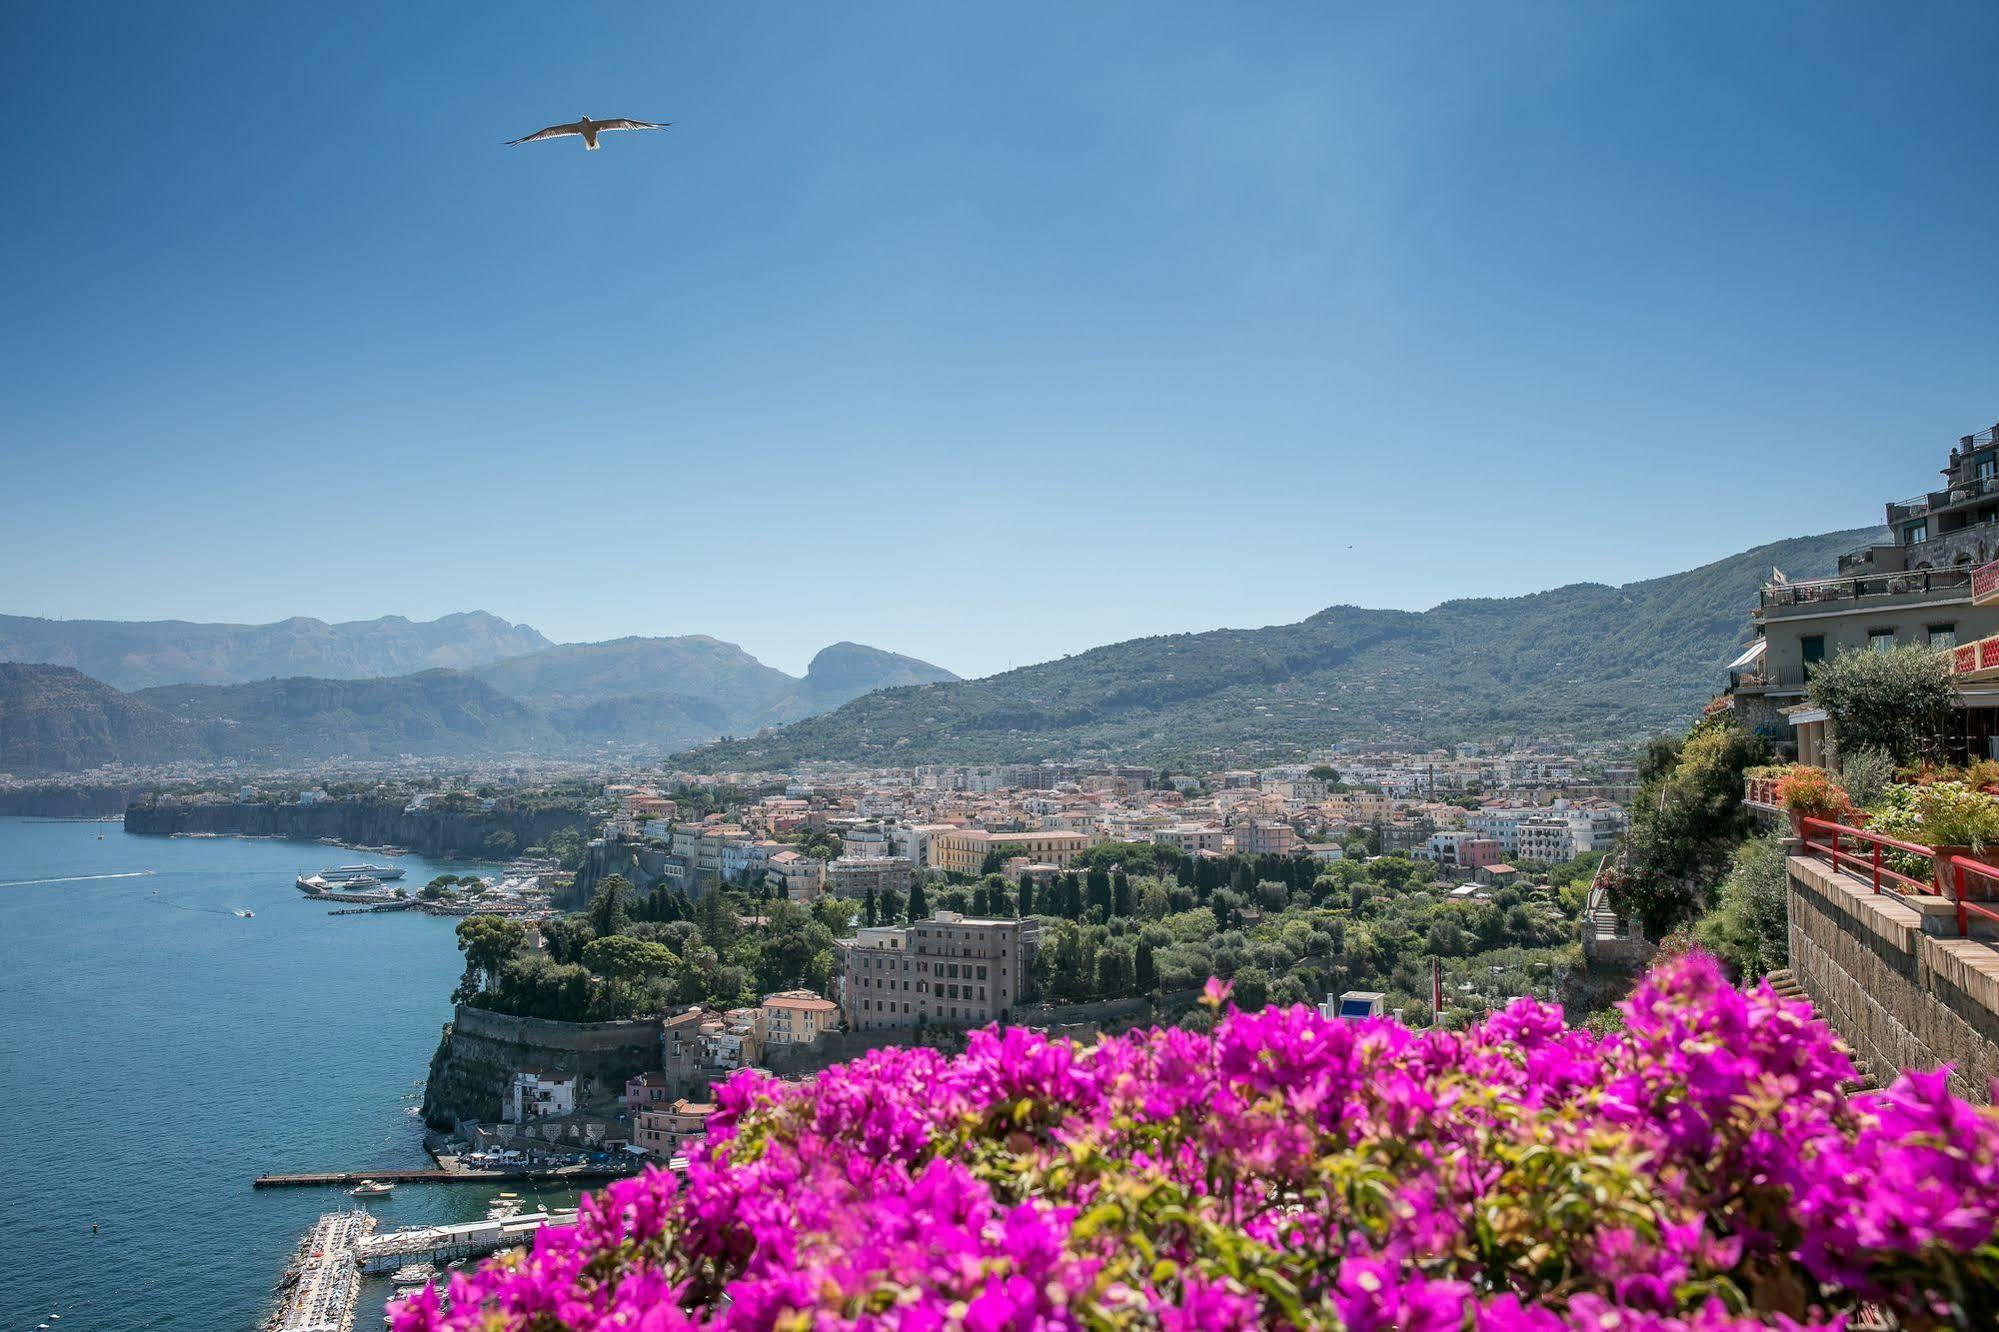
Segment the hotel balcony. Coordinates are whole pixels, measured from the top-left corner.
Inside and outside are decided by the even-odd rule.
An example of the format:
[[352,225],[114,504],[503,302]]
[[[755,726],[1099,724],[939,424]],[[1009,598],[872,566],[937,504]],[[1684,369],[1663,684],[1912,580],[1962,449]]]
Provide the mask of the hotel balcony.
[[1864,573],[1819,580],[1765,584],[1755,614],[1765,620],[1841,608],[1838,603],[1846,603],[1856,609],[1914,606],[1933,600],[1957,600],[1970,595],[1972,569],[1968,566],[1902,572]]

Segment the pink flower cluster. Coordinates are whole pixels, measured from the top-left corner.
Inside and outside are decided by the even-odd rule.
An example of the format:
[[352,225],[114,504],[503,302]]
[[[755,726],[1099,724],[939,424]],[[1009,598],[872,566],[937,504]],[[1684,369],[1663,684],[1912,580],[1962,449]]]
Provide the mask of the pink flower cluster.
[[1870,1303],[1914,1326],[1999,1326],[1999,1117],[1952,1098],[1941,1074],[1903,1079],[1884,1094],[1847,1096],[1853,1067],[1804,1006],[1729,987],[1711,960],[1694,955],[1655,971],[1626,1003],[1626,1030],[1604,1039],[1564,1025],[1559,1010],[1523,999],[1466,1031],[1412,1032],[1392,1022],[1341,1023],[1301,1007],[1227,1013],[1209,1035],[1157,1029],[1081,1046],[1016,1029],[976,1032],[962,1057],[921,1049],[880,1049],[801,1088],[742,1073],[724,1086],[709,1139],[681,1179],[657,1170],[589,1198],[576,1227],[543,1231],[532,1249],[452,1278],[448,1312],[429,1291],[395,1311],[396,1332],[471,1332],[902,1329],[912,1332],[1141,1328],[1188,1332],[1275,1327],[1380,1332],[1729,1332],[1749,1328],[1837,1328]]

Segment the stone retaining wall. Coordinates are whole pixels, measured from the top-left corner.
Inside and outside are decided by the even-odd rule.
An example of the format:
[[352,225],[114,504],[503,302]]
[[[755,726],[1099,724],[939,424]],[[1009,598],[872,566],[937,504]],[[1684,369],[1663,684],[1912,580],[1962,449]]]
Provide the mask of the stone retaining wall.
[[435,1128],[448,1128],[458,1119],[497,1121],[513,1074],[525,1068],[576,1075],[579,1104],[604,1101],[622,1094],[626,1079],[661,1066],[660,1022],[641,1020],[595,1023],[570,1023],[514,1016],[460,1006],[446,1029],[432,1062],[423,1105],[425,1121]]
[[1960,1096],[1984,1104],[1992,1101],[1992,1081],[1999,1076],[1999,949],[1990,938],[1958,939],[1954,909],[1942,899],[1879,894],[1814,860],[1794,856],[1789,859],[1789,936],[1792,971],[1816,1006],[1884,1085],[1902,1070],[1926,1071],[1947,1063],[1953,1065],[1952,1089]]

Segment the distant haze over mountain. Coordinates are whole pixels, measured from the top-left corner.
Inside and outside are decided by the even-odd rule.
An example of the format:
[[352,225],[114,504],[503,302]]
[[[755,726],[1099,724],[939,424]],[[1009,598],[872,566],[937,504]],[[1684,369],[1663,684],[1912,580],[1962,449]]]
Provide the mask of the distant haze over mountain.
[[[824,712],[877,687],[957,679],[949,672],[909,657],[843,641],[821,651],[802,679],[771,668],[736,646],[703,636],[622,639],[606,643],[551,646],[534,630],[476,612],[416,625],[399,617],[344,625],[297,619],[266,627],[0,618],[0,653],[28,659],[0,665],[0,773],[41,774],[119,763],[227,760],[283,764],[415,756],[488,757],[506,754],[591,754],[610,748],[656,754]],[[476,671],[436,669],[355,675],[365,664],[441,658],[474,663]],[[334,673],[235,678],[279,660],[297,660]],[[76,663],[128,680],[194,677],[125,691]]]
[[56,620],[0,614],[0,660],[71,666],[96,679],[125,690],[177,683],[230,684],[275,677],[306,676],[346,679],[399,675],[437,667],[462,669],[552,646],[538,631],[477,610],[420,623],[398,616],[334,624],[301,616],[261,626],[163,621]]
[[[122,678],[156,679],[177,669],[238,676],[274,654],[320,652],[318,670],[442,653],[478,659],[469,670],[421,670],[358,680],[295,675],[223,684],[173,684],[124,692],[68,664],[0,667],[0,771],[26,775],[123,762],[228,758],[284,764],[361,757],[672,752],[727,736],[753,736],[691,752],[684,762],[705,768],[786,767],[810,759],[905,764],[1101,756],[1189,764],[1226,755],[1289,754],[1342,739],[1436,742],[1510,734],[1634,737],[1687,721],[1719,689],[1724,665],[1749,635],[1749,609],[1773,564],[1801,578],[1831,573],[1838,554],[1881,535],[1872,528],[1774,542],[1684,573],[1615,587],[1583,583],[1516,598],[1447,602],[1423,613],[1335,606],[1296,624],[1136,639],[970,682],[916,659],[844,641],[822,650],[801,679],[769,667],[735,645],[699,635],[551,646],[533,631],[477,612],[417,625],[396,617],[344,626],[301,620],[257,627],[0,619],[0,656],[62,652]],[[524,638],[533,650],[488,655]]]
[[923,762],[1057,760],[1091,754],[1158,763],[1198,762],[1228,755],[1287,755],[1343,739],[1433,743],[1510,734],[1632,737],[1686,723],[1719,690],[1725,664],[1750,635],[1750,609],[1773,564],[1797,578],[1830,575],[1839,554],[1884,536],[1880,529],[1857,529],[1771,543],[1693,570],[1618,587],[1583,583],[1516,598],[1452,601],[1420,613],[1334,606],[1296,624],[1135,639],[977,680],[883,690],[780,730],[684,755],[681,763],[708,770],[783,768],[814,759],[904,766]]

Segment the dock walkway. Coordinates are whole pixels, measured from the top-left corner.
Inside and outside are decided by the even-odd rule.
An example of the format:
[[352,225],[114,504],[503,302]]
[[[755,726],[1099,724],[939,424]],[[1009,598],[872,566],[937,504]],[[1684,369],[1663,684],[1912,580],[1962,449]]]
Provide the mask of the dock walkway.
[[266,1324],[267,1332],[349,1332],[360,1283],[358,1251],[367,1243],[376,1223],[370,1214],[357,1209],[323,1215],[307,1233],[286,1273],[279,1300]]
[[354,1186],[367,1179],[383,1183],[481,1183],[504,1184],[515,1182],[586,1183],[621,1179],[637,1172],[633,1168],[573,1166],[541,1169],[485,1170],[433,1168],[335,1172],[319,1172],[259,1175],[253,1181],[254,1188]]

